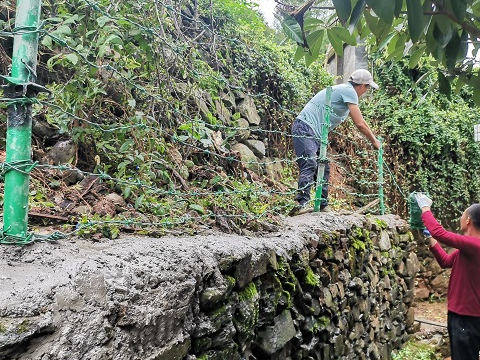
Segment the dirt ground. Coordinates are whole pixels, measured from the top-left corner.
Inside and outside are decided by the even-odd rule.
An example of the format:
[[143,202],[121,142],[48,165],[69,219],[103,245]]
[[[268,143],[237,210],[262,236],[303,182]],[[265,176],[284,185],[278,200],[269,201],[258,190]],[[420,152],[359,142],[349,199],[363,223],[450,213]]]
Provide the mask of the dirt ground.
[[[414,304],[416,322],[420,323],[420,338],[430,338],[435,337],[434,333],[443,333],[442,338],[448,337],[446,328],[447,324],[447,304],[446,300],[433,302],[425,301],[417,301]],[[439,350],[441,354],[448,353],[448,344],[443,344]],[[451,360],[451,357],[444,357],[443,360]]]
[[[445,325],[446,327],[447,321],[447,304],[446,300],[437,302],[421,301],[415,301],[415,319],[420,320],[425,319],[425,320]],[[428,325],[422,323],[422,327]]]

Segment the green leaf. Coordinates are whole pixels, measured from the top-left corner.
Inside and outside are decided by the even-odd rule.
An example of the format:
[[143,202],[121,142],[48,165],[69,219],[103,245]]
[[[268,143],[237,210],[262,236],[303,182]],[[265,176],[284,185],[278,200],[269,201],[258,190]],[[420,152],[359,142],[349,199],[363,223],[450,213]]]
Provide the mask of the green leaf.
[[[398,39],[398,33],[392,32],[379,44],[378,49],[378,50],[382,50],[385,46],[392,44],[392,46],[395,46],[396,40]],[[392,39],[395,37],[397,37],[393,42],[393,45],[392,43]]]
[[203,206],[196,204],[190,204],[189,207],[189,209],[191,209],[199,213],[200,214],[205,214],[205,210]]
[[448,44],[452,37],[454,32],[453,28],[451,26],[449,27],[447,32],[443,33],[437,23],[435,23],[434,26],[433,32],[433,36],[435,40],[438,45],[439,46],[443,48],[444,47]]
[[63,21],[63,25],[64,23],[65,25],[77,22],[79,19],[79,18],[78,14],[76,14],[72,16]]
[[397,18],[399,17],[402,9],[403,4],[403,0],[395,0],[394,12],[394,16]]
[[377,30],[379,19],[371,14],[370,11],[366,10],[364,13],[365,21],[368,27],[371,31],[374,35]]
[[453,12],[455,16],[460,23],[464,20],[466,14],[467,6],[467,5],[465,0],[450,0]]
[[384,22],[381,18],[378,22],[377,26],[376,31],[374,34],[379,44],[384,43],[385,39],[389,37],[392,26],[391,24],[388,24]]
[[52,50],[53,46],[52,38],[48,36],[44,36],[41,42],[41,44],[44,46],[51,50]]
[[333,3],[336,9],[337,14],[340,20],[344,21],[348,19],[349,18],[352,11],[351,2],[350,0],[332,0]]
[[457,61],[464,59],[465,59],[468,53],[468,32],[465,30],[463,30],[461,35],[460,38],[460,42],[459,49],[457,55]]
[[97,23],[99,26],[101,28],[112,19],[108,18],[110,17],[105,16],[101,16],[97,18]]
[[463,77],[458,77],[456,82],[454,92],[455,94],[459,94],[461,90],[466,83],[466,79]]
[[399,58],[403,57],[404,47],[397,47],[393,52],[389,53],[389,54],[386,59],[388,61],[394,59],[401,59]]
[[304,57],[307,52],[303,46],[298,45],[294,55],[294,61],[297,62]]
[[310,51],[306,54],[305,55],[306,61],[306,65],[307,67],[311,65],[311,63],[317,59],[318,59],[321,47],[323,43],[324,30],[318,30],[314,32],[313,32],[307,36],[307,43],[309,47]]
[[459,36],[457,32],[454,32],[450,41],[445,48],[446,64],[447,69],[452,70],[454,69],[457,61],[457,57],[459,53],[461,42],[460,36]]
[[422,5],[420,0],[406,0],[407,4],[407,8],[408,26],[410,37],[413,43],[417,42],[422,34],[423,30],[423,14]]
[[49,33],[53,36],[62,38],[65,35],[71,35],[71,31],[70,27],[65,25],[62,25],[60,26],[51,32]]
[[343,56],[343,44],[342,40],[338,38],[338,36],[333,29],[327,29],[327,36],[334,50],[338,55],[339,56]]
[[112,34],[108,36],[104,43],[105,44],[114,44],[123,45],[123,40],[116,34]]
[[439,87],[440,92],[447,96],[448,99],[450,99],[451,95],[451,86],[449,81],[442,72],[438,71],[438,75]]
[[133,140],[129,139],[130,140],[126,140],[122,145],[118,151],[121,153],[126,151],[131,148],[132,144],[133,144]]
[[446,34],[452,26],[453,24],[451,20],[447,17],[443,15],[438,15],[434,17],[436,23],[444,35],[445,34]]
[[477,74],[465,79],[465,83],[470,86],[473,90],[473,97],[474,103],[478,106],[480,106],[480,79],[478,75],[479,74]]
[[141,204],[142,204],[144,199],[144,195],[143,194],[138,197],[137,198],[135,202],[134,207],[136,209],[138,209]]
[[325,26],[324,22],[320,19],[310,17],[304,20],[304,31],[310,31],[318,29],[318,28],[323,29]]
[[359,0],[354,7],[354,8],[351,15],[349,25],[349,30],[352,34],[359,21],[364,10],[366,2],[366,0]]
[[285,15],[283,20],[281,24],[284,32],[285,33],[287,37],[296,42],[299,44],[303,44],[303,33],[299,23],[296,20],[296,19],[289,15]]
[[409,60],[409,68],[411,68],[411,69],[416,67],[421,57],[424,53],[425,49],[425,45],[423,45],[414,51]]
[[394,14],[394,7],[392,7],[392,5],[391,0],[390,1],[382,0],[366,0],[366,2],[372,9],[375,13],[383,22],[387,24],[391,24],[393,20]]
[[480,87],[475,87],[473,91],[473,97],[474,103],[478,106],[480,106]]
[[342,27],[334,27],[330,29],[339,39],[348,44],[352,46],[354,46],[357,44],[355,36],[349,33],[349,32],[346,28]]
[[78,61],[78,57],[77,55],[73,53],[70,53],[65,55],[65,58],[74,65],[76,65]]

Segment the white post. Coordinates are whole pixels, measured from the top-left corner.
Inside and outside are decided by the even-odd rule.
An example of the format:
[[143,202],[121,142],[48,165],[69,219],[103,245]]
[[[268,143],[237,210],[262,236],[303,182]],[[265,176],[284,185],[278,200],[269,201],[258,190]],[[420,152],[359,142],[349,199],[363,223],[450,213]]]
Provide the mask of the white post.
[[476,125],[474,125],[474,139],[476,142],[480,142],[480,124]]

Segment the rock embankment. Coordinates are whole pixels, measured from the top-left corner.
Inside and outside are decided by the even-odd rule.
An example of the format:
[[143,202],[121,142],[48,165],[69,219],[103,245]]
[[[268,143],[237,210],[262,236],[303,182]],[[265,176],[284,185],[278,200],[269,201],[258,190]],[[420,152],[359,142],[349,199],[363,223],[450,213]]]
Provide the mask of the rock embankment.
[[387,359],[391,351],[405,342],[413,325],[413,298],[415,275],[419,266],[414,250],[415,245],[404,221],[392,216],[372,217],[317,213],[287,219],[283,231],[256,238],[218,234],[181,238],[126,238],[96,243],[80,240],[54,243],[39,243],[25,247],[1,246],[0,254],[0,358],[24,360],[102,359],[208,360],[263,359]]

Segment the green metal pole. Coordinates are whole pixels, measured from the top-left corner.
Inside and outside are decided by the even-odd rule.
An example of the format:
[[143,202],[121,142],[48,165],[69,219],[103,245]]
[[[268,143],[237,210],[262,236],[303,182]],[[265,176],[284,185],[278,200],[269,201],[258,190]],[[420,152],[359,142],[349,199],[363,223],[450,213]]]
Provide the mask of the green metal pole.
[[330,125],[331,101],[332,87],[327,87],[326,91],[325,112],[325,120],[322,127],[322,135],[318,160],[319,161],[317,175],[316,184],[316,188],[314,204],[314,212],[318,212],[320,210],[321,202],[322,189],[324,182],[325,161],[327,161],[326,153],[328,144],[328,133]]
[[40,21],[41,7],[41,0],[17,0],[15,27],[11,73],[11,77],[4,77],[10,84],[5,92],[12,100],[7,109],[7,128],[6,159],[7,171],[5,175],[4,215],[4,229],[3,234],[4,238],[14,237],[27,238],[28,217],[29,173],[31,166],[32,105],[28,98],[36,96],[30,89],[35,88],[37,58],[39,35],[37,30]]
[[379,139],[381,145],[378,151],[378,160],[377,164],[378,172],[378,179],[379,187],[378,192],[380,203],[380,211],[381,215],[385,215],[384,195],[383,186],[384,182],[383,163],[383,143],[381,139]]

